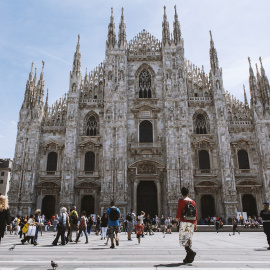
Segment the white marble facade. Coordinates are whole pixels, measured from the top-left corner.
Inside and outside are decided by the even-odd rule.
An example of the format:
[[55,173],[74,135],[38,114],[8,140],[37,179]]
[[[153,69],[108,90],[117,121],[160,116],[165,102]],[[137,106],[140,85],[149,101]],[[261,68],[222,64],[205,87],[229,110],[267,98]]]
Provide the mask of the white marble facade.
[[138,211],[144,207],[152,213],[175,216],[181,186],[188,186],[198,206],[199,219],[209,215],[217,215],[227,219],[238,211],[247,211],[251,214],[258,214],[264,199],[269,198],[270,162],[270,109],[270,87],[261,61],[260,67],[255,75],[250,62],[250,88],[251,98],[249,106],[246,96],[244,104],[237,100],[224,90],[222,70],[219,66],[217,52],[210,32],[210,58],[211,68],[208,74],[185,59],[184,52],[184,44],[176,9],[172,36],[170,31],[165,8],[162,26],[162,40],[160,41],[144,30],[127,43],[123,9],[119,29],[118,38],[116,37],[114,19],[112,12],[108,29],[105,60],[94,71],[81,73],[80,37],[79,35],[72,70],[70,74],[70,86],[66,95],[49,108],[48,103],[48,93],[44,101],[44,68],[38,78],[32,67],[26,87],[25,96],[20,113],[14,162],[9,196],[12,213],[30,214],[37,207],[57,212],[62,205],[69,207],[74,204],[80,209],[87,207],[89,213],[101,214],[113,198],[124,215],[131,207]]

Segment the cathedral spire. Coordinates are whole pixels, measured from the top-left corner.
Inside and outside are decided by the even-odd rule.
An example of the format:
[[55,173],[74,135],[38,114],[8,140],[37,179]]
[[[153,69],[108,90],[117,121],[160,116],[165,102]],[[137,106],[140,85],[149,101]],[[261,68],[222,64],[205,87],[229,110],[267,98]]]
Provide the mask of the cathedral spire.
[[246,93],[245,89],[245,85],[243,85],[244,97],[245,106],[249,105],[248,104]]
[[44,111],[45,115],[46,116],[48,112],[48,97],[49,89],[47,89],[46,99],[44,107]]
[[43,104],[44,94],[45,83],[44,78],[44,69],[45,63],[46,62],[42,61],[42,70],[40,74],[40,78],[37,85],[36,90],[36,99],[35,101],[39,104]]
[[166,10],[166,6],[164,6],[164,13],[162,27],[162,39],[163,45],[170,44],[170,35],[169,24],[167,20]]
[[210,62],[212,73],[213,71],[214,75],[219,68],[219,64],[218,60],[217,53],[216,49],[214,45],[214,41],[213,40],[211,31],[209,31],[210,33]]
[[35,86],[36,86],[37,78],[37,68],[35,68],[34,80],[33,81]]
[[260,82],[262,96],[264,100],[263,101],[265,105],[266,103],[268,108],[270,105],[270,87],[268,77],[267,77],[263,66],[261,57],[259,57],[260,64],[261,68],[260,67],[261,72],[261,76],[260,78],[261,84]]
[[115,27],[113,13],[113,8],[111,8],[111,13],[110,22],[108,28],[108,33],[107,46],[110,47],[114,47],[116,43],[116,40]]
[[174,41],[175,45],[180,44],[181,40],[181,35],[180,24],[178,18],[177,10],[176,8],[176,4],[174,7],[175,11],[174,22],[174,30],[173,28]]
[[76,52],[74,54],[73,68],[72,73],[75,74],[79,74],[80,72],[81,65],[81,61],[80,44],[80,35],[78,35],[78,40],[76,48]]
[[32,81],[33,79],[33,70],[34,62],[32,62],[31,66],[31,70],[29,74],[29,81]]
[[122,6],[121,21],[119,25],[118,41],[119,47],[125,47],[127,42],[126,39],[126,26],[124,20],[124,12],[123,14],[124,10]]
[[253,69],[251,65],[251,61],[249,56],[248,58],[249,64],[249,80],[250,92],[252,104],[254,102],[256,104],[258,100],[258,99],[257,82],[255,77],[254,74]]

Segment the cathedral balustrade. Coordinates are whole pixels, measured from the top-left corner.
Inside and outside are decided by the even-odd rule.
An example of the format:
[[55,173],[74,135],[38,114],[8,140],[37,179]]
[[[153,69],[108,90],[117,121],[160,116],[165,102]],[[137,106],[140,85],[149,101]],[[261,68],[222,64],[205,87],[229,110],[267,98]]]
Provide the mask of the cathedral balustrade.
[[194,175],[197,176],[201,177],[203,176],[212,177],[216,177],[218,174],[218,170],[216,169],[195,169],[194,171]]
[[66,131],[66,126],[42,126],[42,132],[54,132],[65,133]]
[[234,170],[235,172],[235,176],[237,177],[241,177],[243,176],[248,177],[248,176],[252,177],[256,177],[258,173],[257,170],[253,169],[236,169]]
[[103,106],[104,100],[102,99],[84,99],[80,100],[80,107],[83,108],[89,106]]
[[40,171],[40,178],[42,179],[46,179],[54,177],[52,178],[56,179],[61,178],[62,173],[60,172],[62,171]]
[[78,179],[82,179],[82,178],[86,179],[86,178],[90,179],[95,178],[99,178],[100,176],[98,171],[80,171],[78,177]]
[[194,104],[192,105],[197,104],[195,105],[202,104],[211,104],[213,99],[211,98],[213,97],[189,97],[189,103],[190,105]]
[[162,142],[160,141],[156,142],[150,143],[140,143],[132,142],[130,145],[130,151],[134,154],[145,154],[156,155],[160,155],[162,152]]
[[238,125],[236,126],[243,125],[252,125],[252,122],[250,121],[230,121],[230,125]]

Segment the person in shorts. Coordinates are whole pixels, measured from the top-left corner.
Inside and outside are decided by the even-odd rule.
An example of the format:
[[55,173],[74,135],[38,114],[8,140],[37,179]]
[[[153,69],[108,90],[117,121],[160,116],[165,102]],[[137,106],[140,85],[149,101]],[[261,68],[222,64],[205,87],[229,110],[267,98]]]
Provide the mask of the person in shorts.
[[141,221],[142,220],[138,219],[138,222],[136,226],[135,227],[137,237],[138,241],[138,244],[140,244],[140,240],[143,235],[144,231],[144,228],[142,224],[141,225]]
[[[115,248],[114,241],[114,237],[115,237],[115,241],[117,246],[119,246],[119,236],[120,232],[119,219],[121,215],[120,211],[115,205],[114,201],[113,200],[110,204],[111,207],[108,208],[106,212],[106,216],[109,220],[107,233],[109,238],[111,239],[111,244],[110,248]],[[114,235],[115,233],[115,236]]]

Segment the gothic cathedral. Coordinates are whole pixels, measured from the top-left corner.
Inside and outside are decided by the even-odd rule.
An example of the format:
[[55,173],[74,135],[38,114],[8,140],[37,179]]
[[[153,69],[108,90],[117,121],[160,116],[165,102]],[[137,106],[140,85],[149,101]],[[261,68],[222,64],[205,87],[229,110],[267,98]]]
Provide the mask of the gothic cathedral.
[[59,211],[60,206],[66,206],[69,210],[72,205],[77,205],[78,211],[86,210],[88,214],[102,214],[113,199],[124,215],[133,207],[137,213],[142,210],[151,215],[176,215],[178,200],[181,186],[188,186],[197,204],[199,219],[217,215],[226,219],[234,215],[238,211],[243,211],[250,215],[258,215],[262,202],[270,196],[270,86],[261,61],[254,74],[249,58],[249,83],[251,98],[249,106],[244,88],[244,103],[240,102],[224,90],[222,74],[222,70],[219,66],[217,53],[210,31],[210,60],[211,68],[208,74],[185,59],[184,52],[184,42],[182,37],[176,7],[174,16],[173,31],[171,35],[165,7],[162,25],[162,41],[158,40],[145,30],[141,32],[127,43],[123,8],[117,41],[113,14],[112,10],[107,35],[105,61],[91,72],[81,73],[80,35],[79,35],[70,78],[70,85],[67,94],[50,107],[48,103],[48,92],[44,104],[44,61],[39,80],[32,67],[27,83],[18,123],[17,138],[9,197],[12,216],[18,213],[25,215],[32,213],[38,207],[48,217]]

